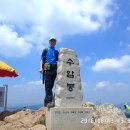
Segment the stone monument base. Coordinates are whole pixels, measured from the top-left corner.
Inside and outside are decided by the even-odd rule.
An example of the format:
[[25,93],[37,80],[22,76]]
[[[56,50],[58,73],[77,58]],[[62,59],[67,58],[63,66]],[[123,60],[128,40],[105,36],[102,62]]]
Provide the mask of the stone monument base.
[[85,121],[90,120],[92,119],[92,108],[87,108],[79,107],[73,108],[75,107],[53,107],[55,108],[46,109],[46,122],[47,130],[92,130],[92,124]]

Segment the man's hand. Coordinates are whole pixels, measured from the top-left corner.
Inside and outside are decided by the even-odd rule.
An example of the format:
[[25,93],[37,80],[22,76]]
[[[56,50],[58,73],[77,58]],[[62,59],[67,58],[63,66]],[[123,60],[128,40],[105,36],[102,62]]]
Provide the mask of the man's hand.
[[43,69],[41,67],[39,71],[42,75],[43,73]]

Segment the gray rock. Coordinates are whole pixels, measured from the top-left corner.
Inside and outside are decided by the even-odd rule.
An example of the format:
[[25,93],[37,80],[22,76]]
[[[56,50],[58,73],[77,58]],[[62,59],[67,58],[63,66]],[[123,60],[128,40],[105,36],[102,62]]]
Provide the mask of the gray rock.
[[73,55],[77,56],[76,52],[74,50],[66,48],[61,48],[59,52],[59,54],[66,54]]
[[62,48],[59,52],[59,58],[57,72],[56,84],[55,99],[55,106],[58,107],[78,107],[76,106],[81,107],[82,105],[83,95],[81,91],[81,85],[80,72],[79,61],[76,52],[70,49]]

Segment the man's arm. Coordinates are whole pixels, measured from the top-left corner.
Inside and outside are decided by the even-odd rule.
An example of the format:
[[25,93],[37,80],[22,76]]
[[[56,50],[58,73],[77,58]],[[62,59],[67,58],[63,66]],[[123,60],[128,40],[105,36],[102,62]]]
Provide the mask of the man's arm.
[[40,63],[40,73],[43,73],[43,66],[42,68],[43,64],[43,60],[41,60]]
[[47,49],[48,48],[44,49],[41,56],[40,67],[40,73],[43,73],[43,65],[46,59]]

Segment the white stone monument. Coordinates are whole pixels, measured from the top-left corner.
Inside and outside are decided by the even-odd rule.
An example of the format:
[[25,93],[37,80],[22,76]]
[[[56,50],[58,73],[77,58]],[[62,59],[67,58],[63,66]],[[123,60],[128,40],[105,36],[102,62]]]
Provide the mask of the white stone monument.
[[45,111],[47,111],[46,116],[46,122],[47,130],[90,130],[92,129],[92,125],[89,121],[89,123],[82,123],[82,120],[86,120],[84,119],[91,120],[92,118],[92,109],[90,108],[86,108],[82,107],[83,95],[81,89],[80,69],[79,65],[79,61],[75,52],[75,51],[69,49],[63,48],[61,48],[59,52],[59,59],[57,65],[58,65],[57,72],[56,84],[55,99],[55,107],[48,110]]

